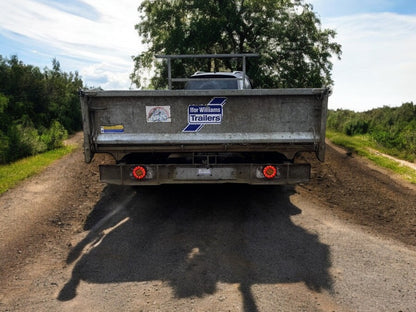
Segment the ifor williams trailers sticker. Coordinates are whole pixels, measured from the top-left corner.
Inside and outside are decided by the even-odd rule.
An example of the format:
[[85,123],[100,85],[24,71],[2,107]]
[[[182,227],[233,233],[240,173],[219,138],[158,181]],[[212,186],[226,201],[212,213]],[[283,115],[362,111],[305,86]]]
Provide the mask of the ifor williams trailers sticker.
[[201,130],[205,125],[214,124],[221,124],[223,117],[223,107],[226,102],[227,98],[221,97],[215,97],[206,105],[190,105],[188,108],[188,124],[183,130],[183,132],[197,132]]

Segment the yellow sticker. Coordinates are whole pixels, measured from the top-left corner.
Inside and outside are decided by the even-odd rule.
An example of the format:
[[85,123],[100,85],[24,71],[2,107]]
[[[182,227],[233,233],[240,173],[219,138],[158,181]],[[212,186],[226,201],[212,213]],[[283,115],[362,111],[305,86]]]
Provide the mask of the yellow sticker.
[[124,132],[124,126],[122,125],[112,125],[110,126],[101,126],[101,133],[120,133]]

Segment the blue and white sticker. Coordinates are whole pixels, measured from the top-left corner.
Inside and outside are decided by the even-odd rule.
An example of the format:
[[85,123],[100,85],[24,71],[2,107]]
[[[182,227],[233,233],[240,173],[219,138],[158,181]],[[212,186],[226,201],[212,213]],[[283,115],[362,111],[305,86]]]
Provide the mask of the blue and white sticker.
[[188,108],[188,124],[183,130],[183,132],[197,132],[201,130],[205,125],[214,124],[221,124],[223,117],[223,107],[226,102],[227,98],[223,97],[215,97],[206,105],[190,105]]

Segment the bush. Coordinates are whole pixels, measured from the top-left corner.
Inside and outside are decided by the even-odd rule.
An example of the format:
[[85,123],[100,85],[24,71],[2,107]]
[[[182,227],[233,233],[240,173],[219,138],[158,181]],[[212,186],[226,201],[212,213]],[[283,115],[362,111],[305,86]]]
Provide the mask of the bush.
[[342,133],[344,132],[344,126],[346,122],[352,119],[356,116],[356,113],[352,111],[348,110],[337,109],[336,111],[330,110],[328,112],[327,124],[328,128]]
[[21,124],[16,124],[11,126],[8,132],[9,142],[8,147],[6,153],[5,162],[11,162],[18,159],[29,156],[46,151],[47,148],[45,144],[41,141],[37,130],[30,126],[24,126]]
[[369,124],[367,121],[360,119],[355,119],[348,121],[344,124],[343,128],[343,132],[348,135],[350,136],[360,134],[365,134],[367,133],[369,128]]
[[12,162],[21,158],[34,155],[58,148],[63,146],[63,141],[68,137],[68,133],[58,121],[53,121],[49,129],[43,129],[41,134],[31,125],[15,124],[10,127],[7,136],[0,132],[0,163],[7,163]]
[[0,164],[2,163],[6,163],[7,156],[9,148],[9,139],[0,129]]
[[46,146],[48,150],[50,150],[58,148],[63,146],[63,141],[68,137],[68,133],[66,130],[58,121],[54,120],[52,123],[50,128],[44,131],[44,132],[41,136],[41,140]]

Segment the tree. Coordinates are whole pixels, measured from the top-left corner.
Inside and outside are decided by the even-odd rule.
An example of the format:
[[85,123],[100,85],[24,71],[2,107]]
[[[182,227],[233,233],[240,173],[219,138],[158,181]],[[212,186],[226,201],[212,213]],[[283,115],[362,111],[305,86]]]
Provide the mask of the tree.
[[78,74],[78,72],[72,73],[71,71],[69,74],[61,70],[59,61],[52,59],[52,69],[45,68],[44,73],[44,81],[48,94],[48,106],[50,115],[50,121],[57,120],[64,126],[66,130],[72,133],[81,129],[82,121],[78,94],[78,90],[83,87],[83,83]]
[[[155,88],[166,88],[166,64],[155,61],[155,54],[176,54],[259,53],[259,58],[251,59],[247,67],[247,73],[255,82],[258,87],[320,87],[331,84],[332,56],[341,57],[341,46],[332,40],[336,34],[334,30],[322,29],[319,19],[311,6],[302,0],[144,0],[140,6],[141,22],[135,26],[148,50],[134,57],[135,69],[131,76],[132,81],[138,86],[142,86],[144,81],[143,73],[150,69],[155,70],[155,74],[150,81]],[[212,70],[212,64],[209,60],[204,63],[200,61],[178,61],[172,64],[173,75],[177,77],[188,76],[198,70]],[[223,60],[214,64],[215,69],[230,69],[236,65],[235,61]]]
[[82,88],[83,84],[77,72],[64,73],[61,69],[59,63],[55,58],[52,62],[52,69],[45,68],[43,72],[37,67],[25,64],[14,55],[9,59],[3,58],[0,54],[0,163],[7,163],[23,157],[59,147],[67,134],[80,130],[82,124],[78,93],[79,88]]

